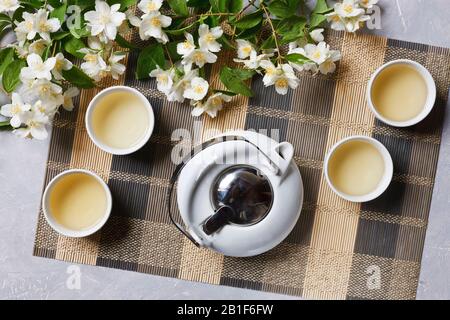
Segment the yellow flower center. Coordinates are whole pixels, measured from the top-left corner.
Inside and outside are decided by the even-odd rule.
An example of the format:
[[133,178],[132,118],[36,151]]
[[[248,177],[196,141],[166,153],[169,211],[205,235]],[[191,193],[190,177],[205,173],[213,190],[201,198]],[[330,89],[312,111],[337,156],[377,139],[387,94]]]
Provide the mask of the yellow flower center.
[[204,63],[206,60],[205,55],[201,52],[195,52],[193,56],[194,61],[198,63]]
[[192,44],[188,41],[186,41],[188,40],[184,41],[183,46],[185,49],[189,49],[192,48]]
[[243,48],[242,47],[242,52],[246,55],[250,55],[251,51],[252,51],[252,47],[251,46],[247,46]]
[[363,5],[367,5],[369,2],[369,0],[361,0],[361,2]]
[[97,58],[96,55],[92,54],[87,54],[84,58],[85,61],[93,63],[96,62]]
[[353,12],[353,6],[351,4],[348,4],[344,5],[344,11],[348,14],[349,14]]
[[39,24],[39,29],[44,32],[48,32],[50,30],[49,26],[45,21],[41,21]]
[[151,25],[155,27],[160,27],[161,25],[161,21],[159,20],[160,19],[155,17],[151,19]]
[[11,111],[12,114],[16,114],[20,113],[21,110],[19,105],[17,104],[16,104],[12,106]]
[[63,67],[63,61],[61,60],[57,60],[55,64],[55,69],[57,70],[61,70]]
[[42,86],[40,89],[41,93],[45,95],[46,94],[48,93],[49,89],[49,87],[47,86]]
[[147,7],[148,11],[154,11],[156,10],[156,6],[154,2],[152,1],[150,2],[149,2]]
[[168,82],[168,76],[165,74],[161,74],[159,75],[158,75],[157,79],[159,80],[157,81],[164,83],[164,84]]
[[288,82],[285,78],[281,78],[277,80],[275,84],[276,86],[277,87],[282,88],[286,88],[288,86]]
[[212,43],[213,42],[216,40],[214,36],[210,33],[209,32],[206,36],[206,40],[208,43]]
[[337,15],[336,15],[332,17],[332,21],[335,22],[339,22],[340,20],[339,16]]
[[212,101],[210,101],[212,106],[215,107],[219,107],[221,104],[222,100],[218,97],[215,97],[210,100]]
[[199,86],[195,86],[194,88],[194,92],[198,94],[202,94],[204,91],[203,87]]
[[321,52],[319,51],[315,51],[313,55],[311,56],[315,59],[320,59],[321,57]]
[[110,19],[109,15],[105,14],[102,14],[100,18],[101,23],[103,24],[107,24],[109,23]]
[[271,67],[266,69],[266,74],[270,76],[270,75],[274,75],[276,73],[276,69]]

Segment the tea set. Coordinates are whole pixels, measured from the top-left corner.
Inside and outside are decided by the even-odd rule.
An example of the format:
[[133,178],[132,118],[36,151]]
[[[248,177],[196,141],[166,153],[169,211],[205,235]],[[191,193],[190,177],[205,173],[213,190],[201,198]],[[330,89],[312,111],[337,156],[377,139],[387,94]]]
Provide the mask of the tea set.
[[[258,255],[272,249],[283,241],[296,225],[302,209],[304,188],[301,174],[293,159],[294,147],[288,142],[277,142],[261,133],[240,130],[218,135],[192,150],[175,169],[171,179],[166,201],[170,219],[178,230],[197,246],[207,248],[228,256],[245,257]],[[44,215],[52,228],[61,234],[71,237],[85,237],[98,231],[107,221],[112,208],[112,197],[107,185],[94,173],[84,170],[69,170],[58,175],[47,185],[43,198]],[[86,115],[86,125],[89,136],[95,145],[107,152],[118,155],[130,154],[145,145],[151,137],[155,121],[152,108],[148,100],[135,89],[120,86],[109,88],[101,92],[90,102]],[[396,60],[381,66],[370,78],[367,88],[367,103],[375,117],[386,124],[397,127],[412,126],[423,120],[432,110],[436,97],[436,87],[432,77],[426,68],[416,62],[408,60]],[[332,191],[339,197],[352,202],[367,202],[379,197],[388,187],[392,179],[394,165],[389,152],[383,144],[372,137],[362,136],[350,136],[336,143],[327,153],[324,160],[324,177]],[[59,181],[70,175],[80,173],[92,176],[104,189],[106,202],[104,215],[94,226],[80,230],[72,230],[58,222],[50,204]],[[148,124],[141,138],[134,144],[126,148],[111,148],[97,133],[93,117],[102,100],[110,94],[119,92],[138,97],[147,112]],[[422,108],[414,116],[402,121],[389,119],[376,104],[377,80],[393,66],[407,67],[421,76],[426,92]],[[362,193],[350,193],[342,186],[353,180],[366,182],[369,187]],[[392,74],[385,80],[401,87],[396,81],[414,81],[399,74]],[[362,166],[365,162],[360,159],[374,160],[376,170]],[[176,194],[176,207],[181,220],[174,216],[175,205],[172,200]],[[81,184],[73,187],[83,188]],[[349,170],[353,165],[356,170]]]

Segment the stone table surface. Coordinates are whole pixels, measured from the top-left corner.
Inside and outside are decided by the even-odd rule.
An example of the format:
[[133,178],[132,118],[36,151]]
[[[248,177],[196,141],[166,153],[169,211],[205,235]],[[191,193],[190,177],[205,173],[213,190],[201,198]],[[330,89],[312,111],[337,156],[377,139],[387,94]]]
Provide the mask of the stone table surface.
[[[58,261],[33,257],[32,252],[38,210],[42,191],[49,140],[41,142],[20,139],[7,132],[0,132],[0,299],[288,299],[293,297],[221,286],[216,286],[105,268],[81,265],[73,265]],[[450,299],[450,221],[450,198],[447,193],[450,188],[450,120],[447,117],[441,152],[429,228],[427,235],[418,294],[418,299]],[[382,29],[366,31],[398,39],[446,47],[450,47],[450,0],[380,0],[379,5],[382,9]],[[81,285],[79,289],[66,285],[73,268],[79,268],[81,275]]]

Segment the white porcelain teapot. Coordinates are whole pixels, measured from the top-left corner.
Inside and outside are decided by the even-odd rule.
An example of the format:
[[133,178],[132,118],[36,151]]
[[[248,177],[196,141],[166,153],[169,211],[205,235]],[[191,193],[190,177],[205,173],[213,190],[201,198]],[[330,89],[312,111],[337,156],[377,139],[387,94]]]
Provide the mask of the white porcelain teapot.
[[[297,166],[292,160],[294,151],[292,145],[286,142],[278,143],[265,135],[249,131],[241,131],[224,134],[208,141],[192,151],[176,169],[172,177],[168,198],[168,205],[170,218],[177,228],[196,245],[209,248],[225,255],[241,257],[258,255],[271,249],[284,240],[294,227],[299,217],[303,201],[303,188],[302,179]],[[174,187],[178,181],[177,196],[177,203],[184,227],[172,217],[171,202]]]

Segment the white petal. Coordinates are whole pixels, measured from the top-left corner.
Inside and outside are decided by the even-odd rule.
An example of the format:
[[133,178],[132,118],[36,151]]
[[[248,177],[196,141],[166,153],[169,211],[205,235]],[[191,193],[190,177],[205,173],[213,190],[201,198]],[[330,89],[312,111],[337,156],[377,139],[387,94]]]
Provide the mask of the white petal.
[[10,121],[10,125],[14,128],[19,128],[22,123],[22,122],[19,116],[16,115],[12,117]]
[[115,13],[111,16],[111,20],[117,27],[121,25],[126,18],[126,17],[125,13],[120,12],[116,12],[118,13]]
[[49,29],[50,32],[55,32],[59,30],[61,26],[59,19],[55,18],[54,18],[47,20],[47,25]]
[[48,70],[50,70],[54,68],[56,63],[56,58],[54,57],[47,59],[44,64],[45,64],[45,68]]
[[117,27],[115,25],[111,24],[107,24],[105,29],[105,33],[108,39],[113,40],[115,40],[117,33]]
[[92,22],[96,21],[95,22],[100,20],[100,14],[98,12],[94,11],[89,11],[84,14],[84,17],[86,21]]
[[30,128],[30,132],[34,139],[43,140],[47,138],[48,136],[47,130],[46,129],[44,125],[35,125]]
[[203,24],[199,26],[198,32],[200,37],[202,37],[206,36],[209,32],[209,26],[205,24]]
[[192,113],[191,111],[192,116],[197,117],[202,115],[204,111],[205,110],[201,107],[195,107],[192,111]]
[[29,55],[28,54],[27,61],[29,67],[34,68],[39,65],[43,63],[42,58],[38,55],[34,53]]
[[216,39],[221,37],[223,35],[223,31],[221,27],[215,27],[210,30],[211,33]]

